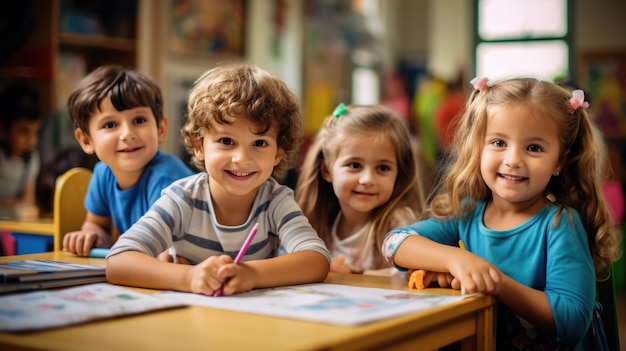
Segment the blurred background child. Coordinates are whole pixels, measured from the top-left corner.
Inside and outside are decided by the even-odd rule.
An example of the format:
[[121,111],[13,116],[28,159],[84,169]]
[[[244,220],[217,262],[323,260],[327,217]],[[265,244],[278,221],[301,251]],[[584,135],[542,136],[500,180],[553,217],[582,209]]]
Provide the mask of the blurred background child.
[[392,273],[382,258],[380,249],[383,237],[390,229],[411,223],[419,217],[424,207],[423,196],[415,151],[405,122],[390,108],[382,106],[346,106],[340,103],[331,116],[327,117],[308,151],[301,169],[296,190],[296,200],[313,226],[329,248],[333,257],[331,271],[346,273]]
[[36,148],[39,141],[39,134],[42,124],[40,109],[40,96],[32,87],[20,82],[16,82],[3,90],[0,94],[0,185],[0,207],[6,210],[12,210],[15,205],[20,204],[35,205],[35,181],[40,169],[40,157]]

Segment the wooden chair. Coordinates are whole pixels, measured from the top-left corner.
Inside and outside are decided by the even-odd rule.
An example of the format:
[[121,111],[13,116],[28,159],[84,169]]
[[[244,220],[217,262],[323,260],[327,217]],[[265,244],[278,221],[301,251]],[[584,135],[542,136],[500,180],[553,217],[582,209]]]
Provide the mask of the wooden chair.
[[86,210],[84,206],[84,200],[92,173],[88,168],[77,167],[69,170],[57,178],[55,185],[53,213],[54,231],[54,251],[62,251],[63,237],[66,233],[80,229],[86,217]]

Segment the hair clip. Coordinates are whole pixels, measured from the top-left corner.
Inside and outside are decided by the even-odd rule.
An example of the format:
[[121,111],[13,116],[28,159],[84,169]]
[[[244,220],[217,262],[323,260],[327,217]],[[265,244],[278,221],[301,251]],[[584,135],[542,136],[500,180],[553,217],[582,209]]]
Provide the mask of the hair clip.
[[345,104],[343,103],[339,103],[332,113],[335,118],[338,118],[348,112],[348,110]]
[[476,90],[481,91],[483,91],[486,86],[487,88],[488,79],[484,77],[474,77],[470,82]]
[[571,114],[575,111],[580,107],[584,109],[586,109],[589,107],[589,103],[586,101],[584,101],[584,91],[579,89],[572,91],[572,96],[568,102],[568,106]]

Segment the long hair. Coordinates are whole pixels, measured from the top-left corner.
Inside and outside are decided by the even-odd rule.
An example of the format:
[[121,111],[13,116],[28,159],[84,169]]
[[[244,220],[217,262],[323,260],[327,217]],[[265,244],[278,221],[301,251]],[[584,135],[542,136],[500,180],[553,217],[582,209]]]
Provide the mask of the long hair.
[[259,129],[258,133],[267,132],[272,126],[276,126],[278,130],[277,140],[279,148],[284,149],[284,154],[279,164],[274,168],[273,175],[279,177],[295,162],[300,144],[303,122],[298,100],[294,93],[290,91],[284,82],[265,71],[255,66],[235,63],[227,63],[206,71],[195,83],[191,90],[187,108],[187,121],[181,130],[182,142],[186,149],[192,156],[192,163],[199,169],[204,169],[204,163],[196,158],[193,151],[195,144],[201,141],[206,131],[210,131],[213,123],[222,124],[229,124],[236,118],[249,118]]
[[489,200],[493,195],[481,177],[480,164],[488,116],[496,108],[505,105],[524,105],[529,107],[536,116],[554,121],[558,125],[561,155],[559,160],[563,166],[559,176],[551,178],[545,190],[545,195],[551,195],[556,205],[561,207],[561,211],[572,208],[578,211],[586,231],[596,271],[596,279],[601,280],[607,278],[610,271],[610,264],[619,258],[621,234],[613,220],[607,203],[602,194],[601,187],[605,179],[606,145],[594,121],[584,108],[571,109],[569,102],[572,95],[571,91],[554,83],[528,78],[517,78],[491,83],[483,89],[473,91],[468,99],[465,111],[456,122],[455,145],[447,157],[445,174],[438,186],[437,192],[428,211],[435,217],[462,216],[476,204],[468,200]]
[[[421,214],[424,208],[423,192],[420,179],[416,153],[411,141],[407,127],[398,115],[389,108],[378,106],[347,106],[348,111],[339,117],[331,116],[326,118],[314,141],[308,150],[302,165],[295,192],[296,200],[316,231],[330,248],[331,242],[331,225],[341,209],[331,183],[323,179],[321,171],[322,162],[327,168],[331,168],[337,157],[341,147],[355,138],[370,136],[375,132],[378,137],[388,139],[395,146],[398,169],[398,174],[390,200],[373,211],[371,225],[362,243],[367,246],[371,243],[375,258],[382,257],[380,253],[383,237],[397,222],[399,216],[408,223],[415,221]],[[364,256],[367,250],[360,251]]]

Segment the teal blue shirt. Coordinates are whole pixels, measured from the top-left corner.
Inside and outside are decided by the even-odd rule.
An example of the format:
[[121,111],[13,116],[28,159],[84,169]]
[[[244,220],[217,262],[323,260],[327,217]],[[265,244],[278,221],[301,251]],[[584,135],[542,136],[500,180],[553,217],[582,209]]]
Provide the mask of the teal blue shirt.
[[[596,295],[595,288],[595,273],[585,230],[577,212],[573,210],[562,212],[555,224],[558,207],[552,204],[547,205],[531,218],[519,226],[506,230],[492,230],[484,226],[482,220],[487,202],[477,202],[475,210],[462,220],[458,219],[446,220],[430,219],[418,222],[406,227],[396,229],[387,234],[383,246],[383,255],[391,264],[397,248],[408,235],[421,235],[442,244],[458,246],[459,240],[463,240],[468,250],[498,267],[503,273],[522,284],[545,292],[552,310],[557,330],[556,342],[572,345],[578,345],[589,329]],[[499,304],[499,318],[516,318],[505,305]],[[504,325],[498,320],[498,338],[504,331]],[[523,333],[535,333],[534,329]]]

